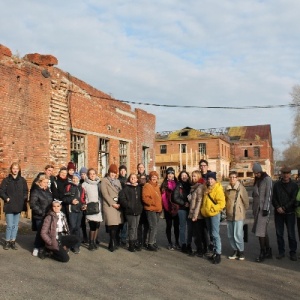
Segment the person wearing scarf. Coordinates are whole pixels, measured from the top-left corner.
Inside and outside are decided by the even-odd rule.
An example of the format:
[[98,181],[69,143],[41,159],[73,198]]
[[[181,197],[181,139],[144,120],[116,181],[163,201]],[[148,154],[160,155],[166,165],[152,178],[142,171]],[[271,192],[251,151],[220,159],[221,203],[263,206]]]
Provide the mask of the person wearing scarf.
[[103,198],[103,208],[105,224],[108,232],[110,236],[110,241],[108,247],[109,251],[113,252],[118,248],[120,241],[120,230],[122,229],[122,225],[124,221],[122,212],[120,208],[119,199],[119,193],[122,189],[120,181],[117,179],[118,169],[116,165],[112,163],[108,170],[108,175],[102,179],[101,184],[101,191]]

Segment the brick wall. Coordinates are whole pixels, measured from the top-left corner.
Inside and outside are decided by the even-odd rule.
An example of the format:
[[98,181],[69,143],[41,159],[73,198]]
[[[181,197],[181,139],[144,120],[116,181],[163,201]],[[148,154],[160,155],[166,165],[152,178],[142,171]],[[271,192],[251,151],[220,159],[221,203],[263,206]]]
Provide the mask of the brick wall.
[[70,159],[70,131],[79,132],[85,136],[85,166],[97,168],[98,163],[99,138],[107,138],[110,144],[109,151],[109,164],[114,163],[119,164],[119,145],[120,141],[128,142],[128,171],[136,171],[137,162],[141,162],[143,146],[149,148],[149,160],[148,169],[152,169],[154,160],[153,153],[155,134],[155,116],[140,109],[132,110],[130,106],[114,99],[77,78],[53,66],[58,63],[56,58],[50,55],[29,54],[22,58],[13,56],[7,47],[0,45],[0,98],[1,102],[0,111],[0,119],[1,123],[0,132],[0,180],[6,176],[9,167],[12,162],[17,161],[21,164],[23,175],[30,181],[49,163],[55,164],[56,172],[62,165],[66,165]]

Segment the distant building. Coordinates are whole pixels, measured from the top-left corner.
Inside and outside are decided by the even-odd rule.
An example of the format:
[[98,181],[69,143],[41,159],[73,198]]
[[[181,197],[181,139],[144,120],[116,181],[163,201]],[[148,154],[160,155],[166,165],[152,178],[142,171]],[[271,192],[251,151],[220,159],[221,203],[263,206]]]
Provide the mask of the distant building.
[[161,177],[165,176],[166,169],[171,166],[175,169],[177,173],[182,170],[190,172],[199,168],[199,162],[202,158],[207,160],[209,164],[209,169],[216,171],[219,179],[228,177],[230,164],[230,144],[227,137],[215,135],[188,127],[187,127],[180,130],[171,132],[161,132],[156,134],[155,145],[155,165],[158,172],[159,170]]
[[255,126],[247,126],[203,129],[194,129],[187,127],[177,131],[156,133],[155,146],[155,166],[162,176],[164,176],[166,168],[172,166],[178,171],[183,170],[190,172],[199,168],[199,161],[203,158],[209,161],[209,169],[217,172],[219,179],[227,178],[230,171],[236,170],[241,179],[248,179],[253,177],[252,167],[254,162],[259,162],[268,174],[273,175],[273,151],[271,129],[271,125],[257,125]]

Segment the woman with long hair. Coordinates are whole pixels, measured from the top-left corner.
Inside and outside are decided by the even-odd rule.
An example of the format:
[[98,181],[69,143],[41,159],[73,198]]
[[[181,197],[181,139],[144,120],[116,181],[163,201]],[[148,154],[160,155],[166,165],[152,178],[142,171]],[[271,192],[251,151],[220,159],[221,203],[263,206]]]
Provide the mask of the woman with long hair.
[[3,248],[4,250],[8,250],[10,248],[14,250],[18,250],[17,249],[16,243],[15,243],[18,231],[18,227],[20,216],[21,211],[23,211],[27,201],[28,195],[28,188],[26,180],[21,176],[21,169],[19,163],[12,163],[10,167],[10,173],[7,177],[2,180],[0,187],[0,196],[4,201],[4,210],[7,224],[6,229],[5,240]]
[[[172,193],[175,188],[177,183],[177,179],[175,175],[175,171],[172,167],[168,167],[166,171],[166,175],[161,185],[162,203],[164,211],[164,215],[166,222],[166,234],[168,242],[168,250],[180,249],[179,240],[179,225],[178,208],[177,204],[172,203],[171,199]],[[174,228],[175,242],[175,246],[172,242],[172,227]]]

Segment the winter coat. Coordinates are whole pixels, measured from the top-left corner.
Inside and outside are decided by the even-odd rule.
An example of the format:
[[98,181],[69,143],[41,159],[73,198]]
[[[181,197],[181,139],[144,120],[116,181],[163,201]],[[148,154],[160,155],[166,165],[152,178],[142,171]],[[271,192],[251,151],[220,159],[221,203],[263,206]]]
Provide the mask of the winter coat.
[[65,179],[60,178],[62,177],[57,176],[55,180],[52,182],[51,183],[51,190],[53,194],[53,198],[56,199],[63,201],[61,200],[63,199],[66,185],[67,185],[70,183],[67,176]]
[[43,190],[38,184],[37,187],[33,189],[30,195],[30,207],[32,210],[32,214],[33,218],[38,219],[43,219],[44,217],[51,207],[53,199],[53,196],[49,189]]
[[187,209],[189,208],[184,205],[189,202],[188,200],[188,196],[190,193],[190,184],[187,182],[185,183],[181,181],[178,181],[175,189],[172,194],[172,202],[179,205],[179,209],[184,210],[189,210]]
[[238,181],[237,181],[233,188],[230,184],[226,187],[225,191],[226,203],[226,217],[228,221],[240,221],[245,219],[246,217],[246,211],[249,207],[249,200],[248,193],[243,185]]
[[161,212],[162,210],[162,199],[158,183],[154,185],[152,182],[149,182],[144,185],[142,193],[142,199],[144,204],[144,208],[146,211]]
[[103,208],[105,224],[109,226],[122,224],[124,222],[123,217],[123,215],[121,209],[117,209],[112,206],[112,205],[118,203],[113,199],[115,198],[118,202],[119,193],[121,190],[121,184],[119,180],[115,179],[112,183],[108,177],[106,177],[102,179],[101,184],[101,191],[103,199]]
[[[27,183],[25,179],[19,175],[15,178],[10,174],[5,178],[2,180],[0,187],[0,196],[4,201],[4,211],[6,214],[19,213],[24,209],[24,204],[26,203],[28,196],[28,188]],[[7,201],[8,197],[11,200]]]
[[[57,227],[57,223],[59,219],[58,215],[54,212],[50,211],[45,218],[41,229],[41,236],[45,243],[46,248],[50,249],[51,250],[59,250],[58,236]],[[69,234],[69,229],[65,215],[61,212],[63,220],[64,234]]]
[[281,180],[275,183],[273,188],[272,201],[272,205],[274,206],[275,210],[280,207],[284,209],[286,214],[287,213],[294,213],[295,211],[296,199],[298,191],[298,186],[294,181],[290,180],[286,183]]
[[[65,193],[63,198],[63,202],[64,202],[67,208],[67,213],[78,213],[82,211],[81,209],[83,204],[85,204],[85,191],[80,183],[77,185],[72,182],[67,185],[65,189]],[[79,203],[75,205],[71,202],[75,199],[79,201]]]
[[[209,186],[204,194],[204,195],[201,208],[201,214],[205,217],[210,217],[214,216],[218,214],[224,209],[225,205],[225,196],[224,191],[222,185],[218,182],[216,182],[213,186]],[[210,198],[211,196],[212,200]]]
[[163,209],[168,212],[171,213],[172,209],[172,203],[171,201],[172,193],[174,190],[176,186],[176,181],[174,180],[167,180],[166,185],[166,187],[162,188],[161,186],[162,201]]
[[88,178],[86,178],[84,184],[83,182],[82,187],[85,191],[85,200],[87,205],[90,202],[98,202],[99,204],[99,212],[98,214],[90,215],[86,215],[86,219],[89,221],[101,222],[103,221],[102,212],[102,200],[100,196],[100,180],[101,179],[97,178],[93,181]]
[[205,190],[204,179],[202,182],[198,182],[192,186],[191,185],[190,201],[188,218],[192,219],[196,218],[197,219],[203,219],[203,217],[200,212],[200,210],[203,198],[204,190]]
[[140,185],[134,186],[129,184],[125,184],[127,185],[119,192],[119,204],[120,204],[123,211],[124,211],[125,215],[139,215],[141,214],[143,210],[142,195],[142,189]]
[[272,180],[270,176],[269,177],[264,171],[261,178],[257,179],[254,185],[252,196],[253,196],[253,203],[252,207],[253,209],[254,221],[252,231],[256,236],[261,237],[265,237],[267,228],[267,225],[269,221],[269,215],[263,217],[263,211],[270,211],[270,206],[272,195]]

